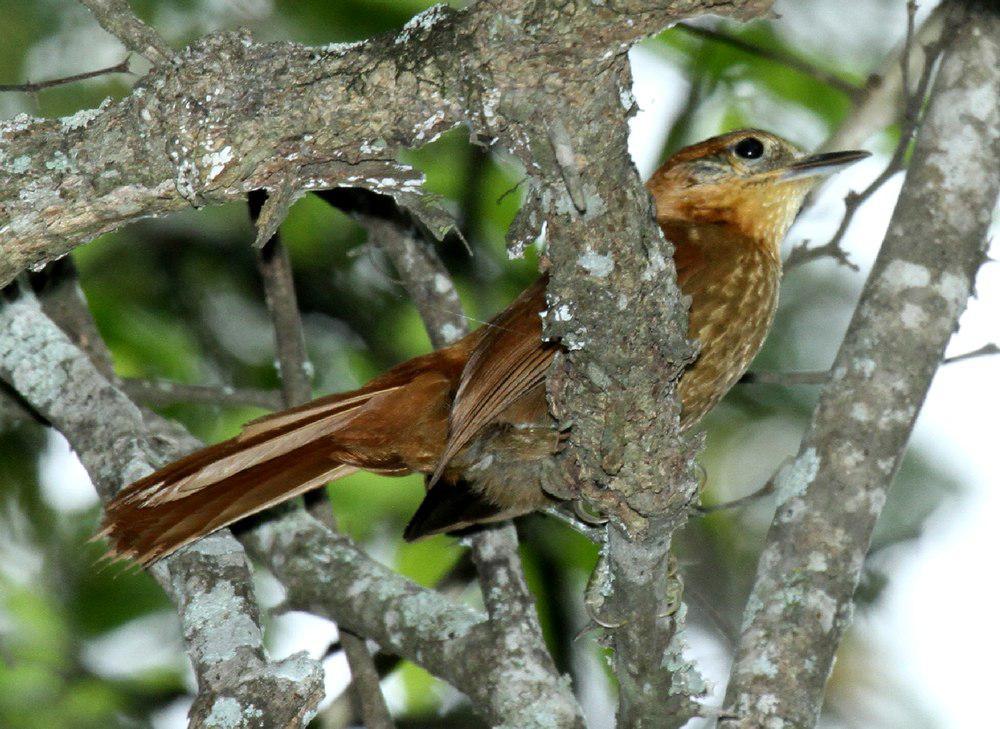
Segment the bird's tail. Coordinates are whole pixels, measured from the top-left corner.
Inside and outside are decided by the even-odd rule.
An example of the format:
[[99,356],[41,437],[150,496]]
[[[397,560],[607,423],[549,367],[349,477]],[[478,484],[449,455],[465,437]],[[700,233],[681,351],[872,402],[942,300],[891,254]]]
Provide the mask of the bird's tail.
[[358,390],[329,396],[248,423],[237,437],[195,452],[124,488],[106,507],[100,536],[109,539],[109,558],[129,558],[144,566],[215,530],[361,469],[388,475],[433,470],[445,445],[450,396],[476,338],[472,335],[453,346],[402,363]]
[[328,438],[352,419],[371,396],[364,397],[336,396],[252,422],[235,438],[209,446],[165,467],[122,490],[107,506],[102,530],[98,533],[110,541],[108,556],[129,558],[144,566],[213,531],[358,470],[357,466],[340,461]]

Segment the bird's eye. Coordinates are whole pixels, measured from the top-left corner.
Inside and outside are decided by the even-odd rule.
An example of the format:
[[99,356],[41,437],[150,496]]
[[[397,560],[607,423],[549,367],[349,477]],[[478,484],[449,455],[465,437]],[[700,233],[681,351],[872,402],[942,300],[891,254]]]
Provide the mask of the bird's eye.
[[763,156],[765,149],[763,142],[755,137],[746,137],[738,142],[733,149],[734,153],[740,158],[750,160],[758,159]]

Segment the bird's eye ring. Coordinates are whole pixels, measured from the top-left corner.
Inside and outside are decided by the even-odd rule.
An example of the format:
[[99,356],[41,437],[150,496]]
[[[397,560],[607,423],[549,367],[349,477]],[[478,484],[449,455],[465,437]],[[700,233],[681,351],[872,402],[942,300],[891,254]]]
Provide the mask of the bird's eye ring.
[[746,137],[738,142],[733,149],[734,153],[740,158],[750,160],[758,159],[763,156],[765,149],[763,142],[755,137]]

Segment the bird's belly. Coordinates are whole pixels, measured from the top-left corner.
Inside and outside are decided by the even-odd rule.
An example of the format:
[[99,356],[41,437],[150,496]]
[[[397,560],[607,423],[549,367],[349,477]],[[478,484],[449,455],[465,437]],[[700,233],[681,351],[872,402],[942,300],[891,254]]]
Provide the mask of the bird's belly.
[[510,406],[450,462],[446,474],[464,479],[490,502],[509,510],[521,513],[540,508],[552,501],[546,494],[546,487],[556,488],[559,470],[554,455],[560,449],[562,438],[554,420],[548,412],[544,386],[537,386]]

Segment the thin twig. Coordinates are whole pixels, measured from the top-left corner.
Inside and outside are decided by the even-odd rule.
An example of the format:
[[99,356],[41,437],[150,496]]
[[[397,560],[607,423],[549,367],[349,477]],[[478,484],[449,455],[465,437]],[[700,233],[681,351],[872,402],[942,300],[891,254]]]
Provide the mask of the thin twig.
[[0,84],[0,92],[14,92],[35,93],[42,90],[58,86],[107,75],[119,73],[130,74],[129,60],[128,56],[122,61],[117,64],[100,69],[40,82],[26,82],[22,84]]
[[[783,271],[787,273],[791,269],[820,258],[831,257],[840,264],[856,272],[860,269],[850,258],[847,252],[840,246],[842,235],[838,228],[838,233],[830,241],[823,245],[809,248],[809,240],[804,240],[791,249],[783,264]],[[848,207],[851,199],[852,192],[848,197]]]
[[741,497],[728,501],[706,506],[702,505],[695,506],[695,511],[702,516],[720,511],[738,508],[771,494],[775,491],[775,481],[781,469],[778,470],[768,480],[762,487],[751,493]]
[[[302,321],[297,302],[290,260],[277,230],[257,251],[257,259],[274,328],[277,361],[280,371],[284,404],[289,408],[311,400],[311,366],[307,358]],[[380,688],[379,676],[364,638],[341,630],[341,642],[351,671],[353,688],[364,725],[370,729],[393,729],[394,725]],[[305,495],[304,499],[308,512],[332,531],[338,530],[325,488],[319,489]],[[268,194],[260,189],[248,194],[248,204],[251,220],[257,225]]]
[[1000,354],[1000,347],[994,343],[988,343],[977,349],[958,355],[945,358],[942,363],[947,364],[955,363],[978,357],[990,355]]
[[[771,371],[751,371],[744,374],[737,384],[762,384],[791,386],[796,385],[823,385],[829,380],[831,374],[829,370],[821,371],[795,371],[791,372]],[[979,348],[962,354],[944,358],[941,362],[942,366],[984,356],[1000,354],[1000,347],[994,343],[987,343]]]
[[722,43],[749,54],[787,66],[847,95],[855,104],[866,91],[863,87],[848,81],[835,74],[825,70],[797,55],[773,48],[766,48],[725,32],[679,22],[676,27],[690,34],[712,41]]
[[841,245],[844,236],[854,216],[863,203],[894,175],[903,169],[906,154],[920,121],[920,110],[936,66],[935,62],[944,45],[940,39],[924,47],[925,63],[916,89],[909,94],[909,77],[910,55],[913,51],[915,3],[911,1],[907,5],[908,16],[906,40],[900,60],[903,83],[904,104],[899,142],[888,164],[879,176],[861,193],[849,192],[845,198],[845,212],[837,230],[828,243],[815,248],[809,248],[806,241],[792,249],[784,264],[785,272],[812,260],[825,256],[831,256],[854,270],[859,270],[848,258]]
[[[280,369],[282,395],[287,407],[305,403],[312,398],[311,369],[306,350],[302,322],[295,291],[290,260],[279,235],[275,233],[257,253],[257,264],[264,285],[266,301],[273,322],[275,337],[276,361]],[[252,221],[256,224],[261,211],[268,196],[264,190],[255,190],[247,196]]]
[[122,388],[129,397],[149,405],[165,406],[180,403],[190,403],[240,407],[252,406],[273,410],[281,409],[282,400],[277,391],[249,388],[238,388],[222,385],[211,385],[191,384],[155,379],[129,378],[122,381]]
[[779,385],[824,384],[829,378],[829,370],[819,371],[785,372],[775,371],[751,371],[744,374],[737,384],[774,384]]

